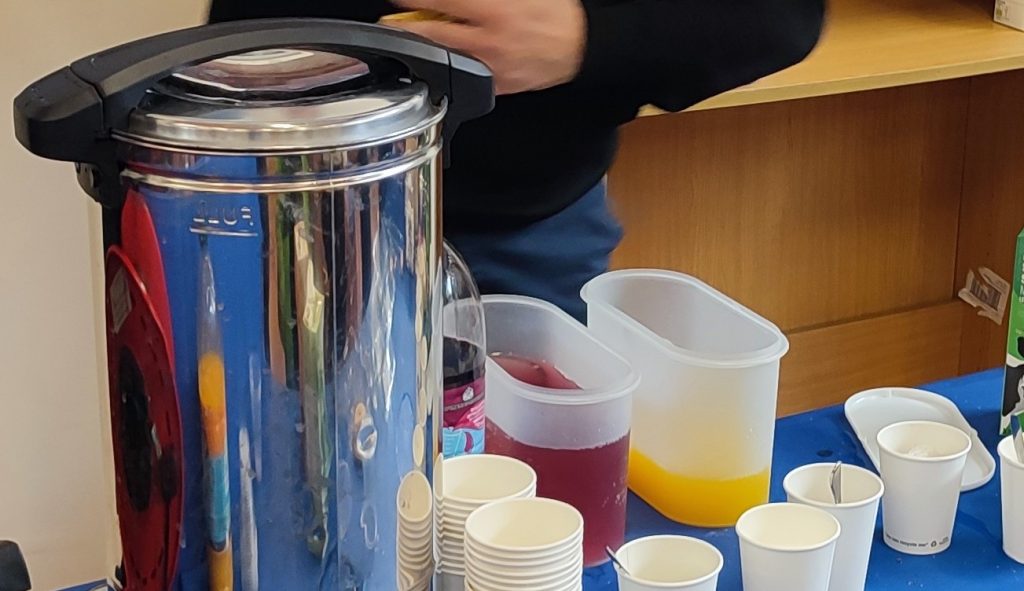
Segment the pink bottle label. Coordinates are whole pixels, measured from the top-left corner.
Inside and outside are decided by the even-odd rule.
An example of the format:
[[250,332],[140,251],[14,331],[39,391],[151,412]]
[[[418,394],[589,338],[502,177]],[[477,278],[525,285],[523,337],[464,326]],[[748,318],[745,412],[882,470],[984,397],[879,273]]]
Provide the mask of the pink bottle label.
[[484,407],[485,392],[484,381],[482,377],[466,385],[448,389],[444,393],[444,407],[443,416],[444,426],[442,439],[444,457],[483,453],[484,449],[485,416]]

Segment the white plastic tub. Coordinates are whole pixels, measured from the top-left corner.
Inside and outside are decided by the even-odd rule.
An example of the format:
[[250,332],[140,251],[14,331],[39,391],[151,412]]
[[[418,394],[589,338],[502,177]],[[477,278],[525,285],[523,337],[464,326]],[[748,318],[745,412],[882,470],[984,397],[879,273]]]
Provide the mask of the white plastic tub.
[[631,489],[670,519],[697,526],[718,527],[733,525],[743,512],[768,500],[780,361],[788,350],[788,340],[776,326],[692,276],[650,269],[606,273],[587,284],[581,293],[588,306],[588,323],[592,334],[625,358],[642,377],[634,398],[630,482]]
[[522,296],[484,296],[488,354],[507,354],[552,365],[579,388],[555,389],[524,383],[509,373],[489,356],[487,360],[486,381],[487,392],[488,452],[520,458],[537,470],[539,496],[565,501],[578,509],[586,520],[585,559],[587,567],[607,562],[606,547],[618,548],[624,540],[628,458],[632,403],[631,398],[639,377],[625,360],[593,337],[583,325],[552,304]]

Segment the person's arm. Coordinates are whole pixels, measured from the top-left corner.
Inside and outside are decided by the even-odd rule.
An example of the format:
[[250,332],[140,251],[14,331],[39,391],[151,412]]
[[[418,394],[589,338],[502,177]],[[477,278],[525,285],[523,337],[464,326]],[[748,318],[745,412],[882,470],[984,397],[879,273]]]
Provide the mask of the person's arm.
[[702,100],[743,85],[799,62],[815,47],[821,31],[825,12],[824,0],[634,0],[587,8],[587,44],[576,82],[611,89],[623,100],[630,100],[638,107],[649,103],[671,111],[682,110]]
[[[507,94],[541,89],[569,82],[594,89],[610,110],[621,111],[624,116],[647,103],[669,110],[681,110],[707,98],[745,84],[802,60],[816,44],[822,27],[826,0],[613,0],[586,6],[575,0],[393,0],[406,8],[430,10],[452,16],[457,22],[406,22],[392,23],[483,60],[494,71],[499,93]],[[288,3],[272,0],[212,0],[211,21],[277,16],[322,16],[377,20],[382,3],[359,0],[292,0]]]
[[482,59],[494,71],[499,93],[511,93],[542,89],[570,82],[599,88],[610,107],[629,110],[651,102],[667,110],[680,110],[709,97],[747,83],[802,60],[817,43],[824,17],[824,0],[633,0],[596,2],[585,6],[578,0],[394,0],[409,9],[432,10],[449,16],[457,22],[410,22],[397,25]]

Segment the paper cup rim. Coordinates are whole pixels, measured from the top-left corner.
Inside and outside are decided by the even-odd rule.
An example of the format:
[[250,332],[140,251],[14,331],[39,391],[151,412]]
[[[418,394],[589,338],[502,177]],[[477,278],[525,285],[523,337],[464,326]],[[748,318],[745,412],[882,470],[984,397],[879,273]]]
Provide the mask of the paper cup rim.
[[464,549],[464,555],[467,562],[471,560],[479,564],[488,564],[501,567],[512,567],[518,564],[527,564],[531,567],[538,565],[542,567],[576,560],[577,551],[557,549],[558,554],[550,557],[544,552],[522,555],[493,555],[467,545]]
[[526,558],[534,554],[542,553],[546,556],[561,553],[569,553],[578,551],[582,544],[583,536],[574,534],[570,537],[551,546],[535,550],[531,548],[521,549],[511,549],[504,547],[497,547],[469,537],[463,538],[464,546],[484,558],[502,558],[506,557],[519,558]]
[[997,450],[999,457],[1009,463],[1013,468],[1017,469],[1024,470],[1024,464],[1019,461],[1016,456],[1016,451],[1013,442],[1013,435],[1002,438],[997,446]]
[[613,563],[613,567],[618,575],[632,582],[649,587],[673,589],[682,585],[689,586],[699,585],[719,576],[724,567],[724,557],[719,549],[707,541],[689,536],[671,535],[655,535],[635,539],[621,546],[615,554],[618,561],[623,561],[624,556],[619,555],[630,547],[649,542],[668,539],[677,540],[684,540],[711,549],[717,557],[717,564],[713,571],[701,577],[684,581],[668,582],[660,582],[643,579],[625,572]]
[[[399,486],[399,493],[396,497],[396,511],[399,522],[414,525],[429,523],[432,518],[434,502],[431,484],[425,473],[416,469],[406,474],[401,480]],[[426,508],[424,514],[411,519],[405,519],[406,510],[402,507],[402,493],[405,486],[412,486],[416,484],[425,484],[426,498]]]
[[517,581],[524,579],[530,579],[560,576],[583,568],[583,558],[579,557],[566,562],[559,562],[556,566],[548,568],[535,568],[519,565],[500,565],[508,571],[515,570],[516,577],[504,572],[496,574],[488,568],[493,566],[470,560],[466,561],[467,572],[472,571],[489,576],[510,576],[510,580]]
[[[544,585],[551,585],[561,583],[564,581],[571,582],[582,575],[583,567],[583,563],[582,558],[578,564],[572,565],[562,570],[543,575],[509,580],[508,585],[514,588],[526,588],[525,585],[537,585],[536,579],[540,579]],[[492,575],[486,571],[475,567],[471,564],[467,564],[466,571],[466,577],[478,583],[481,578],[485,583],[502,580],[502,576],[496,576]]]
[[[473,575],[468,572],[465,576],[468,583],[477,583],[480,585],[472,588],[484,589],[491,591],[497,589],[504,591],[517,591],[527,589],[532,590],[537,588],[535,583],[527,583],[522,585],[517,583],[498,586],[500,584],[492,580]],[[568,573],[565,576],[540,583],[542,589],[548,590],[552,589],[560,591],[567,589],[576,589],[580,583],[576,581],[577,577],[581,582],[583,578],[582,568],[580,572]]]
[[464,555],[467,561],[472,557],[474,562],[481,564],[489,564],[502,567],[520,565],[524,562],[530,563],[530,567],[556,564],[573,560],[578,556],[582,558],[583,554],[581,540],[576,540],[573,544],[562,548],[553,548],[541,551],[521,553],[497,552],[488,548],[482,548],[467,541],[464,547]]
[[465,559],[457,555],[452,555],[448,553],[440,553],[440,562],[449,565],[455,566],[463,570],[465,569],[467,563],[466,563]]
[[[515,570],[517,574],[508,576],[513,580],[544,578],[562,576],[581,569],[584,561],[583,556],[581,555],[566,561],[559,561],[551,566],[538,568],[531,565],[495,565],[472,560],[466,560],[467,572],[473,571],[484,576],[493,577],[506,576],[507,573],[496,574],[488,568],[494,566],[509,567],[504,570]],[[529,576],[522,576],[524,574]]]
[[871,476],[879,486],[877,493],[868,498],[856,502],[830,503],[813,500],[790,489],[791,477],[795,477],[802,472],[821,467],[833,467],[835,463],[820,462],[800,466],[790,471],[783,480],[783,487],[786,494],[800,503],[824,509],[852,509],[864,507],[880,500],[884,494],[885,489],[883,480],[878,474],[866,468],[850,464],[843,464],[843,470],[851,469]]
[[412,558],[418,558],[421,556],[433,555],[433,545],[428,542],[427,544],[415,546],[411,546],[404,544],[399,545],[397,548],[399,553]]
[[509,466],[514,466],[530,476],[530,483],[520,490],[495,498],[479,498],[467,497],[453,494],[445,490],[450,480],[447,476],[443,477],[442,494],[445,504],[454,506],[476,504],[481,506],[495,502],[518,498],[523,498],[523,495],[535,494],[538,478],[535,470],[528,464],[516,458],[494,454],[470,454],[443,459],[442,470],[446,470],[448,465],[457,465],[462,463],[481,462],[492,462],[505,464]]
[[[814,551],[824,548],[837,541],[841,533],[842,528],[840,523],[836,517],[824,510],[814,506],[797,503],[786,502],[784,503],[769,503],[757,506],[746,511],[738,520],[735,529],[737,536],[743,541],[755,547],[775,552],[790,554]],[[759,512],[778,510],[779,507],[792,508],[798,511],[810,511],[824,515],[835,524],[835,532],[825,540],[818,543],[786,548],[779,548],[754,540],[741,526],[745,518],[749,518]]]
[[476,510],[493,502],[505,500],[534,498],[536,492],[535,488],[530,488],[513,495],[491,500],[477,500],[469,501],[465,499],[450,497],[443,499],[444,509],[443,514],[466,514],[466,516]]
[[[878,432],[876,439],[880,453],[885,453],[900,459],[923,463],[939,463],[957,459],[968,454],[974,445],[971,436],[960,428],[936,421],[916,420],[914,421],[903,421],[891,424],[885,427]],[[893,450],[883,444],[882,437],[886,432],[911,425],[921,425],[949,432],[954,432],[963,437],[967,444],[965,448],[955,453],[938,456],[915,456]]]
[[419,531],[425,529],[429,529],[433,522],[432,515],[427,518],[416,521],[402,519],[399,515],[398,520],[399,526],[406,531]]

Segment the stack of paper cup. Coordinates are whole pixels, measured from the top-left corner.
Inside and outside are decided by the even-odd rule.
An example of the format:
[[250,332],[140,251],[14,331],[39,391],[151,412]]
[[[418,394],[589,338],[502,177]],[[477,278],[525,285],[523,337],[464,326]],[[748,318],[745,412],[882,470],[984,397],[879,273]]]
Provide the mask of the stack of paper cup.
[[579,511],[566,503],[549,499],[534,498],[530,499],[514,499],[493,503],[477,510],[466,520],[466,591],[580,591],[582,587],[583,557],[583,518]]
[[415,471],[409,473],[403,480],[400,486],[397,500],[398,578],[399,591],[427,591],[433,570],[433,504],[430,484],[423,472]]
[[466,575],[465,550],[465,522],[474,511],[492,502],[510,499],[523,499],[536,497],[537,476],[533,469],[525,463],[515,459],[496,455],[468,455],[443,460],[440,476],[435,476],[435,501],[438,506],[436,531],[438,552],[438,568],[444,590],[461,589],[462,578]]

